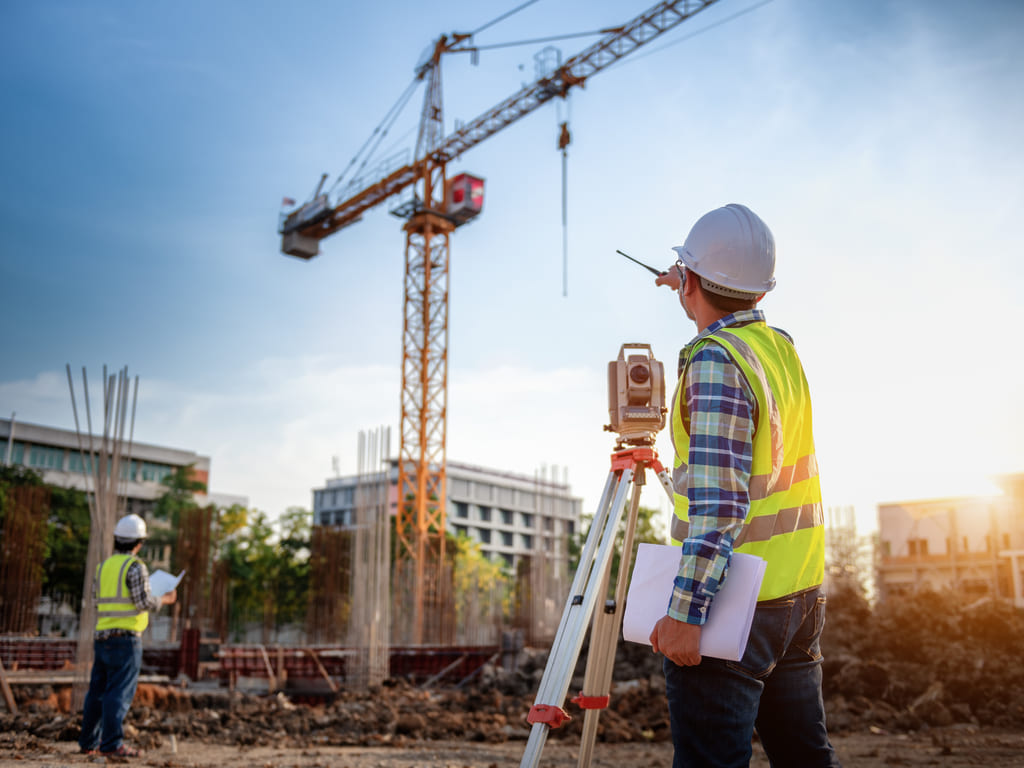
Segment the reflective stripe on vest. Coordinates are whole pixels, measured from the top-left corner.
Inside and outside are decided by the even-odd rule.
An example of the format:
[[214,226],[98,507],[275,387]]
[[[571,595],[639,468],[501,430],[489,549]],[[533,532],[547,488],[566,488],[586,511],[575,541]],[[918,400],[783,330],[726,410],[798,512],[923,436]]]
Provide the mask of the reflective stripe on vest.
[[127,581],[127,572],[132,563],[137,562],[137,557],[129,554],[113,554],[99,567],[97,577],[97,631],[112,629],[124,629],[139,632],[144,631],[148,625],[149,611],[138,609],[133,603]]
[[[791,343],[761,321],[744,326],[723,329],[697,341],[687,360],[705,343],[718,343],[739,367],[757,402],[752,468],[748,489],[750,504],[746,518],[734,537],[733,549],[766,558],[768,565],[758,600],[774,599],[821,584],[824,576],[824,525],[817,465],[812,436],[810,397],[802,367]],[[687,365],[683,367],[674,398],[671,425],[676,454],[674,466],[675,510],[671,534],[674,543],[681,543],[688,536],[687,463],[689,452],[688,424],[683,417],[685,406],[683,387]]]

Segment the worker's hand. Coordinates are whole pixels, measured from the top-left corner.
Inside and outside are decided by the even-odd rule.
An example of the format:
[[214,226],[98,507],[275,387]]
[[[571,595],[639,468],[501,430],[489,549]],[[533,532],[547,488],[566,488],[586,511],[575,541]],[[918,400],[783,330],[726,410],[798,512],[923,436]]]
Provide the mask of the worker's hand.
[[678,270],[672,265],[664,270],[661,274],[656,277],[655,283],[657,286],[666,285],[670,287],[673,291],[678,291],[680,286],[680,275]]
[[176,602],[177,596],[176,589],[174,589],[161,596],[161,603],[164,605],[168,605],[172,604]]
[[659,620],[652,631],[650,638],[654,651],[663,653],[669,659],[679,666],[692,666],[700,663],[701,657],[699,649],[701,632],[701,626],[679,621],[667,615]]

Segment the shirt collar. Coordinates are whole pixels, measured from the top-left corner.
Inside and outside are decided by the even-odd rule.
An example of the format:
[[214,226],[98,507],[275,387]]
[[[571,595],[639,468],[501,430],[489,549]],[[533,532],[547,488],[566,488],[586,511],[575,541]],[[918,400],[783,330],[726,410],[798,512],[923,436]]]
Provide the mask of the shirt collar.
[[756,309],[746,309],[727,315],[712,323],[694,338],[692,343],[708,336],[724,328],[739,325],[745,325],[755,322],[765,323],[765,316],[762,310]]
[[726,316],[714,322],[708,326],[680,350],[677,369],[677,375],[681,375],[693,349],[698,342],[721,329],[732,326],[746,325],[756,322],[765,323],[764,313],[756,308],[748,310],[741,310]]

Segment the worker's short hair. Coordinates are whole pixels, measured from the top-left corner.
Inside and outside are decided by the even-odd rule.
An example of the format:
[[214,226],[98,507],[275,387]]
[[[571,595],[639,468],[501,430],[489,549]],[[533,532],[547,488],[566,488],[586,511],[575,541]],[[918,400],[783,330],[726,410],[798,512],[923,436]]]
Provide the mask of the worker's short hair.
[[735,296],[727,296],[710,290],[705,287],[702,280],[697,280],[698,286],[708,303],[716,310],[731,313],[743,310],[753,309],[757,306],[760,295],[756,294],[749,294],[745,297]]
[[114,552],[129,553],[134,549],[136,545],[140,543],[143,539],[127,539],[118,537],[114,537]]

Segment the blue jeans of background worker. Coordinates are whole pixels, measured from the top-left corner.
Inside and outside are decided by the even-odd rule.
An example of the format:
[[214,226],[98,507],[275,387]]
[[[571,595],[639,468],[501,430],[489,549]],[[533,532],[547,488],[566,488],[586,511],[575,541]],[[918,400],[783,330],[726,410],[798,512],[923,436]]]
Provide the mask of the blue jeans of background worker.
[[122,635],[94,641],[94,658],[89,689],[85,699],[79,747],[86,751],[98,748],[102,752],[115,752],[123,742],[123,722],[134,697],[141,668],[142,654],[141,638],[134,635]]
[[745,656],[738,663],[705,657],[696,666],[682,667],[665,658],[664,663],[671,727],[675,750],[673,768],[746,768],[751,760],[754,727],[773,768],[837,768],[840,764],[827,737],[821,686],[820,636],[825,620],[825,596],[818,588],[757,605]]

